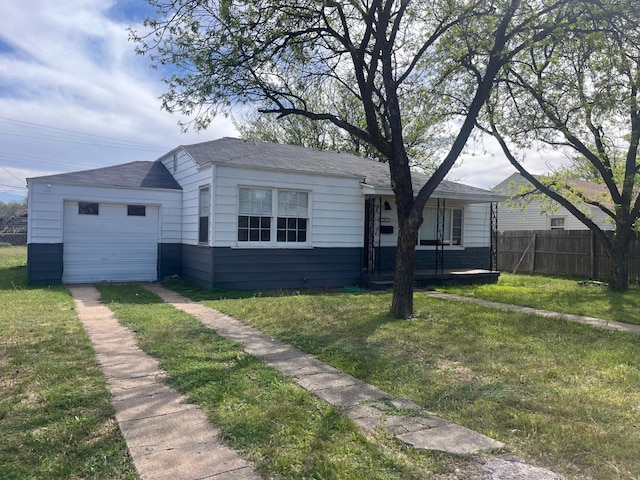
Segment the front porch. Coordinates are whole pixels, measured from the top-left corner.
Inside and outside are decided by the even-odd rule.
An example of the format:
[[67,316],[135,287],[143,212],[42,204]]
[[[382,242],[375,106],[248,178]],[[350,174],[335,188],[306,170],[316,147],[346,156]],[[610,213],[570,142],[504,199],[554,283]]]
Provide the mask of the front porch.
[[[496,271],[473,268],[466,269],[462,268],[456,269],[446,269],[437,271],[434,269],[426,269],[416,270],[414,277],[414,285],[418,287],[425,287],[433,285],[463,285],[497,283],[500,272]],[[394,275],[394,271],[382,271],[371,274],[367,273],[363,273],[361,282],[364,286],[372,290],[383,290],[393,288]]]

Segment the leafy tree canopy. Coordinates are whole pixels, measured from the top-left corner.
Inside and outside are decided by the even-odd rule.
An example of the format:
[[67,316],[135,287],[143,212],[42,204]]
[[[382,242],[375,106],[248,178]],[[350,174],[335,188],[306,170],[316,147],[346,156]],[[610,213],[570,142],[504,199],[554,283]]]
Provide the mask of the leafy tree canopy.
[[[610,284],[614,290],[625,290],[628,286],[628,260],[626,254],[632,234],[640,215],[640,188],[638,149],[640,139],[640,4],[633,0],[597,2],[567,32],[555,32],[540,43],[543,48],[528,48],[515,57],[496,87],[478,124],[497,139],[507,157],[520,173],[540,191],[569,210],[601,239],[612,260]],[[570,167],[558,168],[553,175],[545,179],[531,175],[520,152],[534,144],[564,151],[573,159]],[[580,203],[594,206],[606,214],[614,226],[614,236],[607,235],[580,207]],[[571,179],[586,179],[603,187],[589,192]]]
[[[194,127],[205,128],[215,114],[227,112],[234,106],[247,103],[258,106],[261,112],[283,117],[295,115],[314,121],[328,122],[377,151],[377,156],[388,161],[399,223],[398,244],[392,311],[400,316],[411,316],[416,241],[425,202],[455,163],[467,141],[500,73],[515,57],[527,51],[535,51],[547,36],[567,32],[600,0],[430,0],[302,0],[291,2],[276,0],[149,0],[158,13],[146,21],[146,32],[131,32],[140,53],[148,55],[157,67],[172,67],[163,101],[164,109],[195,115]],[[425,147],[438,153],[437,166],[427,184],[414,193],[410,171],[412,147]],[[412,122],[421,126],[412,130]]]

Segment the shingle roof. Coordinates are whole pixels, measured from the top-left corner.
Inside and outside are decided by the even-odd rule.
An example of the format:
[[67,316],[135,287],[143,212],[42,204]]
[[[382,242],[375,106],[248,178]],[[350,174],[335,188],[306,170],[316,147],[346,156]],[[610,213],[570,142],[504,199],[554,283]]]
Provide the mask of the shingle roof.
[[37,177],[29,180],[57,182],[87,185],[121,187],[140,188],[152,188],[181,190],[180,186],[167,169],[160,161],[136,161],[129,163],[96,169]]
[[[377,161],[335,151],[314,149],[304,147],[225,137],[221,139],[178,147],[184,149],[198,165],[214,164],[283,170],[334,176],[357,178],[367,184],[380,189],[391,190],[391,185],[388,165]],[[449,181],[444,181],[436,188],[436,194],[445,197],[458,197],[489,201],[499,200],[503,198],[494,192]],[[427,182],[429,177],[413,172],[414,189],[418,190]]]

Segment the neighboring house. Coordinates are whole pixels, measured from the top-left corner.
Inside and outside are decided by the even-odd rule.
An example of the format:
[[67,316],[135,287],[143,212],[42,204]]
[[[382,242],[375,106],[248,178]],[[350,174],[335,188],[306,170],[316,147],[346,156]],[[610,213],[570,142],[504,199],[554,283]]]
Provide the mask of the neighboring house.
[[[228,138],[178,147],[153,162],[135,162],[111,167],[28,179],[29,194],[28,283],[45,284],[114,281],[152,281],[177,274],[201,286],[230,289],[300,288],[349,285],[367,282],[394,268],[397,233],[397,221],[387,165],[344,153]],[[485,281],[496,281],[494,239],[491,219],[495,217],[495,203],[505,197],[482,189],[444,181],[427,204],[417,249],[417,267],[441,278],[464,271]],[[418,189],[428,178],[416,174],[413,181]]]
[[[552,211],[549,210],[550,200],[542,200],[535,199],[531,201],[514,199],[500,202],[498,209],[498,228],[499,232],[519,230],[584,230],[588,228],[565,208],[555,203]],[[531,183],[518,173],[514,173],[496,186],[491,190],[511,198],[517,195],[521,187],[531,187]],[[570,184],[591,198],[597,198],[606,193],[606,188],[591,182],[576,180],[569,180]],[[605,231],[613,228],[608,216],[595,206],[583,204],[579,207],[587,212],[591,219]]]

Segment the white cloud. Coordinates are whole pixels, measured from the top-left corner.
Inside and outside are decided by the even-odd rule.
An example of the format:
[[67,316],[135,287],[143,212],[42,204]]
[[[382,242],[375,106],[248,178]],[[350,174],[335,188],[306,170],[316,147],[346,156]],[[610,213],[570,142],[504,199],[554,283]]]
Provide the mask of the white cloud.
[[[183,134],[177,124],[181,118],[161,110],[159,97],[163,91],[163,84],[144,58],[135,54],[133,44],[128,41],[127,22],[114,20],[108,16],[109,9],[116,3],[103,0],[68,0],[61,2],[34,0],[27,2],[0,0],[0,8],[3,12],[0,45],[0,117],[94,135],[158,145],[155,151],[128,150],[77,144],[77,136],[59,131],[57,141],[43,138],[52,131],[34,126],[0,120],[0,167],[0,192],[17,180],[4,169],[10,168],[19,175],[29,176],[103,166],[143,159],[153,159],[179,144],[185,144],[238,134],[229,119],[222,117],[215,120],[207,132]],[[84,137],[82,141],[92,143],[95,137]]]
[[[144,17],[141,0],[67,0],[63,1],[35,0],[20,2],[13,0],[0,0],[2,15],[0,34],[0,117],[98,136],[155,145],[155,149],[105,148],[97,137],[83,136],[0,119],[0,177],[0,193],[14,187],[25,193],[24,183],[17,179],[59,172],[93,168],[136,160],[151,160],[180,144],[195,143],[225,136],[238,136],[231,121],[225,117],[216,118],[207,132],[182,134],[177,124],[181,118],[161,110],[159,97],[164,89],[158,72],[151,69],[147,60],[135,54],[133,44],[128,41],[127,27]],[[476,186],[490,188],[514,171],[493,143],[472,147],[479,154],[472,156],[466,155],[460,165],[451,172],[448,178]],[[533,157],[530,163],[536,174],[545,171],[543,159]]]

